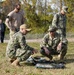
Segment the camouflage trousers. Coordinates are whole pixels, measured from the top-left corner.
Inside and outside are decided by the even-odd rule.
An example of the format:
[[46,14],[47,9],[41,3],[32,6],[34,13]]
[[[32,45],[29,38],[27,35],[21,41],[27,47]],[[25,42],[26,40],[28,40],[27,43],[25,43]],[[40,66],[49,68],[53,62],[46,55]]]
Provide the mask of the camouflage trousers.
[[63,49],[59,52],[60,54],[60,60],[63,59],[64,59],[65,54],[66,56],[67,50],[67,44],[66,44],[61,48]]
[[66,36],[66,29],[60,29],[62,28],[58,29],[57,31],[61,36],[65,38]]
[[19,61],[24,61],[29,58],[29,57],[32,53],[32,51],[30,50],[25,50],[18,48],[20,49],[12,50],[7,50],[6,52],[6,56],[12,59],[19,59]]
[[45,56],[49,58],[50,60],[52,57],[52,55],[60,55],[60,60],[64,59],[65,54],[66,56],[67,50],[67,45],[64,45],[61,50],[61,51],[58,52],[55,48],[55,50],[50,47],[51,48],[47,48],[49,52],[49,55],[46,54],[45,50],[41,48],[40,53]]

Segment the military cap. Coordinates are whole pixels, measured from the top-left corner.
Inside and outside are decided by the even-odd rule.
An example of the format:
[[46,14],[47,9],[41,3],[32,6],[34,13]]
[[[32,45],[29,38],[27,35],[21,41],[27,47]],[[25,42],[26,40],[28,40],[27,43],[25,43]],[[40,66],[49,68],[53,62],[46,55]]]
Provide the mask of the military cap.
[[67,6],[63,6],[62,9],[65,13],[66,12],[68,11],[68,7]]
[[49,27],[48,31],[51,32],[58,30],[57,29],[57,27],[53,26],[49,26]]
[[22,24],[20,27],[20,29],[25,29],[27,31],[31,31],[31,29],[26,27],[28,26],[26,24]]

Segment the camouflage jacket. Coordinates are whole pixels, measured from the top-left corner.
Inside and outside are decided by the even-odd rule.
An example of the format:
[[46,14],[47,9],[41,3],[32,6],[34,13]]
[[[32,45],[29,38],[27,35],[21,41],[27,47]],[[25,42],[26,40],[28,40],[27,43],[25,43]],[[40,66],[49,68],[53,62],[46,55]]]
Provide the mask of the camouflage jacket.
[[52,22],[52,26],[55,26],[60,29],[66,29],[66,15],[60,14],[62,13],[59,13],[55,14]]
[[15,50],[19,48],[25,50],[33,50],[33,48],[27,45],[25,37],[25,35],[24,35],[20,32],[18,32],[14,34],[12,38],[12,40],[11,38],[8,44],[7,49],[8,50]]
[[62,38],[56,31],[55,36],[56,37],[52,38],[51,37],[49,33],[45,35],[42,41],[41,46],[42,47],[52,47],[52,49],[56,49],[57,45],[61,42],[65,42],[63,43],[67,44],[67,40],[66,39],[62,39]]

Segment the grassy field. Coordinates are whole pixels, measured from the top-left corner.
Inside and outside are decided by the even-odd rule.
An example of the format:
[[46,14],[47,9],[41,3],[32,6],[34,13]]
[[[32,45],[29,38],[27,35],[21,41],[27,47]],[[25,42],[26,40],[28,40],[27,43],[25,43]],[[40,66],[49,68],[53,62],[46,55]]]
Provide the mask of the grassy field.
[[[5,57],[5,53],[7,44],[6,43],[4,44],[0,44],[0,75],[74,75],[74,42],[69,42],[68,47],[68,51],[65,59],[66,63],[66,68],[64,69],[39,69],[34,66],[28,65],[24,63],[21,64],[23,65],[19,68],[16,68],[12,66],[11,65],[6,59]],[[39,43],[29,43],[30,46],[34,47],[39,50],[40,50],[39,47]],[[36,56],[41,54],[38,54],[40,53],[36,54]]]

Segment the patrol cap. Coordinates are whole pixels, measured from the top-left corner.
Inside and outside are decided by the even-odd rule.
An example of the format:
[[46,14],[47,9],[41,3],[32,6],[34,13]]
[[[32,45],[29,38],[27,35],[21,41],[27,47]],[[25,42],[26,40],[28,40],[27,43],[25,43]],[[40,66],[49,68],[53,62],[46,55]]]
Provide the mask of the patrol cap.
[[65,13],[66,12],[68,11],[68,7],[67,6],[63,6],[62,9]]
[[31,31],[31,29],[26,27],[28,26],[26,24],[22,24],[20,27],[20,29],[25,29],[27,31]]
[[58,30],[57,29],[57,27],[53,26],[49,26],[49,27],[48,31],[51,32]]

